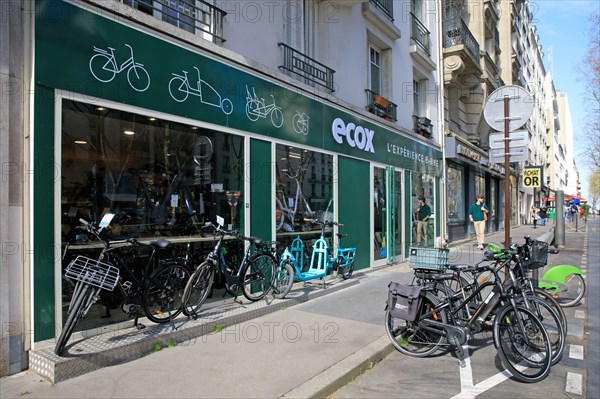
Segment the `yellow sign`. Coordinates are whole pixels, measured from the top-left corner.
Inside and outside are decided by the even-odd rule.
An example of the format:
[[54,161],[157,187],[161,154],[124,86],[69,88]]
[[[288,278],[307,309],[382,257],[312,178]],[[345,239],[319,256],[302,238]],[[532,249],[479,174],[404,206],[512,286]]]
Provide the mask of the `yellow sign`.
[[538,188],[542,187],[542,167],[531,167],[529,168],[524,168],[523,175],[523,187]]

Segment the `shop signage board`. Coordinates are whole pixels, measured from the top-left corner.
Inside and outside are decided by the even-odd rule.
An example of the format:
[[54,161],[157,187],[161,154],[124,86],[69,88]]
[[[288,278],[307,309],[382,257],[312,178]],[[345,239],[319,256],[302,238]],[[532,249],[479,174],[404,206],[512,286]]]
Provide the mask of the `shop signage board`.
[[543,166],[536,166],[534,167],[525,167],[523,171],[523,186],[531,188],[541,188],[543,180]]
[[[525,130],[519,130],[509,133],[509,144],[510,148],[519,147],[527,147],[529,140],[529,133]],[[504,135],[503,133],[491,133],[489,136],[489,149],[504,149],[505,144]]]
[[442,176],[442,154],[439,150],[366,119],[360,118],[331,103],[325,103],[276,83],[249,73],[243,67],[210,58],[198,50],[177,45],[62,1],[40,0],[36,5],[36,83],[47,87],[132,105],[148,110],[166,113],[312,147],[363,159],[380,162],[436,176]]

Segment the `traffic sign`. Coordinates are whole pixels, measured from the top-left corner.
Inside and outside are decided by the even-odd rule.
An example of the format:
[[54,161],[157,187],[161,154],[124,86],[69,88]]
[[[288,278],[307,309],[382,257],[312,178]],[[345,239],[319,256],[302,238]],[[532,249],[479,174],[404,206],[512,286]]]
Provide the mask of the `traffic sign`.
[[[510,148],[509,156],[510,154],[509,162],[515,162],[526,161],[528,158],[528,151],[527,147],[523,146],[524,147],[516,147]],[[505,154],[504,149],[489,149],[489,161],[492,163],[504,163],[505,159]]]
[[[529,133],[525,130],[519,130],[510,133],[509,138],[509,144],[510,148],[527,146],[529,141]],[[504,133],[493,133],[489,135],[489,148],[494,149],[505,149],[504,138]]]
[[484,107],[484,117],[489,126],[498,131],[504,132],[504,122],[505,118],[504,111],[504,99],[508,97],[509,105],[509,111],[508,115],[509,125],[509,131],[513,131],[524,125],[529,119],[533,111],[535,101],[528,91],[519,86],[513,85],[509,85],[500,87],[490,94]]

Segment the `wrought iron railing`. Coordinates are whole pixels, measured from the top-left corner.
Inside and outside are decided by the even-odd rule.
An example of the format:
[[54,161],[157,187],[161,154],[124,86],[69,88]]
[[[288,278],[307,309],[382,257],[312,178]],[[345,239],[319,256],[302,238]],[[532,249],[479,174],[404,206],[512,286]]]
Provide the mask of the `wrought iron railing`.
[[368,103],[367,109],[371,112],[385,119],[392,121],[397,121],[397,105],[389,100],[383,97],[372,91],[367,89]]
[[432,131],[433,125],[431,124],[431,120],[425,117],[420,117],[416,115],[413,115],[414,128],[413,126],[414,132],[427,138],[432,138]]
[[474,61],[479,65],[480,51],[479,44],[462,19],[460,21],[457,25],[446,20],[445,27],[444,48],[446,48],[458,45],[464,45],[467,51]]
[[413,12],[410,13],[412,22],[411,27],[412,25],[411,38],[430,56],[430,33],[425,26],[416,16]]
[[390,21],[394,21],[393,14],[393,0],[371,0],[369,1],[373,4],[387,15],[392,20]]
[[283,43],[278,43],[282,50],[283,65],[279,67],[296,74],[308,80],[324,87],[333,92],[334,90],[334,70],[306,55]]
[[224,42],[223,31],[223,19],[227,13],[214,5],[202,0],[121,0],[124,4],[171,24],[191,33],[205,38],[208,34],[213,42]]

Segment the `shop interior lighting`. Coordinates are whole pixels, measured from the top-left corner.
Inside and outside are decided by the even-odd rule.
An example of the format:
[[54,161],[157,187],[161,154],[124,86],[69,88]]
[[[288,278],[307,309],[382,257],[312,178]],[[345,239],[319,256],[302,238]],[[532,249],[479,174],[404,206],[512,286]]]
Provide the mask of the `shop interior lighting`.
[[156,121],[156,118],[155,117],[151,117],[150,116],[149,121]]
[[301,155],[299,154],[290,152],[289,154],[288,154],[290,158],[300,159],[301,157]]
[[103,107],[97,107],[96,110],[101,111],[105,110],[105,108]]
[[132,130],[125,130],[124,133],[126,135],[133,135],[136,133]]
[[87,144],[87,141],[83,140],[74,140],[75,145],[76,144],[78,144],[82,145]]

